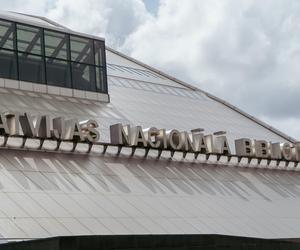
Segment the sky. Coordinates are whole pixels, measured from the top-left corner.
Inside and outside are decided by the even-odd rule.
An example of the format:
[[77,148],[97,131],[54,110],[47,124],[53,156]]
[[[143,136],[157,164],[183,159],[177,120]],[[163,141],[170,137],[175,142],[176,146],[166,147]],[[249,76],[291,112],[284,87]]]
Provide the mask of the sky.
[[0,0],[0,9],[45,16],[74,30],[105,37],[107,45],[167,73],[196,86],[229,102],[250,114],[255,116],[300,141],[300,0],[294,0],[189,0],[182,1],[174,0],[38,0]]

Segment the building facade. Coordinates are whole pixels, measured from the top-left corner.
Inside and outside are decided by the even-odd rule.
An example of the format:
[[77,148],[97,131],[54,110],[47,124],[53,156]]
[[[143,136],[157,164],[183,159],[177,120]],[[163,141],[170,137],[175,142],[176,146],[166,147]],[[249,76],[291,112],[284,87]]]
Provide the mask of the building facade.
[[295,140],[222,100],[105,46],[103,39],[70,30],[45,18],[3,11],[0,15],[0,98],[1,119],[0,182],[0,238],[3,243],[66,236],[115,236],[116,242],[123,237],[152,235],[148,242],[154,242],[156,238],[183,241],[194,235],[216,235],[270,239],[298,239],[300,232],[300,216],[298,212],[300,192],[298,145]]

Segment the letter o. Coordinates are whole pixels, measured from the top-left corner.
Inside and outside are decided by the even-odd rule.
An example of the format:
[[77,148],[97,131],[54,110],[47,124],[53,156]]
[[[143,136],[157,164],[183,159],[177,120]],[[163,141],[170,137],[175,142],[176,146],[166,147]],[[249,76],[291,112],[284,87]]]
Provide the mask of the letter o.
[[290,143],[283,143],[282,146],[282,155],[284,159],[288,161],[292,160],[293,156],[292,148]]
[[181,134],[178,130],[174,129],[170,131],[169,130],[169,134],[167,131],[169,145],[170,145],[172,149],[176,150],[180,150],[182,147],[183,142]]

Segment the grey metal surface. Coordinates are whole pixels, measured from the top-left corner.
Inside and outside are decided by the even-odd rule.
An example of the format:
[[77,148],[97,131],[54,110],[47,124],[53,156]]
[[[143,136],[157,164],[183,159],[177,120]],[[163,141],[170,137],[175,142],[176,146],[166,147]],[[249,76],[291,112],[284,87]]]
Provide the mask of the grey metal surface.
[[109,125],[117,123],[136,125],[140,125],[146,128],[154,126],[160,128],[186,130],[190,130],[196,128],[204,128],[206,133],[210,133],[218,131],[227,131],[229,142],[233,149],[234,139],[246,137],[256,139],[260,139],[269,140],[275,142],[284,142],[286,139],[261,126],[253,121],[218,102],[211,99],[201,92],[187,89],[168,86],[109,76],[109,91],[111,99],[111,103],[103,103],[92,100],[51,95],[40,93],[34,93],[22,90],[17,90],[0,88],[0,111],[26,112],[30,111],[33,114],[48,114],[54,117],[61,116],[68,118],[89,119],[94,119],[100,124],[101,134],[101,140],[105,142],[109,142]]
[[1,150],[0,155],[0,235],[9,240],[20,238],[37,238],[58,235],[121,234],[174,234],[178,233],[197,234],[211,233],[271,238],[286,237],[299,237],[300,227],[300,217],[298,212],[300,191],[299,172],[287,171],[262,170],[251,168],[230,167],[199,164],[190,164],[162,159],[158,161],[153,159],[141,160],[136,158],[112,157],[108,156],[102,157],[62,154]]
[[195,128],[204,128],[206,133],[210,133],[218,131],[226,131],[231,145],[233,148],[233,140],[237,138],[243,138],[243,137],[275,141],[285,141],[285,139],[229,108],[209,98],[202,92],[153,84],[144,86],[139,82],[132,80],[110,77],[109,82],[110,95],[112,105],[129,120],[131,124],[142,125],[145,127],[157,126],[155,127],[170,129],[175,128],[181,130],[189,130]]

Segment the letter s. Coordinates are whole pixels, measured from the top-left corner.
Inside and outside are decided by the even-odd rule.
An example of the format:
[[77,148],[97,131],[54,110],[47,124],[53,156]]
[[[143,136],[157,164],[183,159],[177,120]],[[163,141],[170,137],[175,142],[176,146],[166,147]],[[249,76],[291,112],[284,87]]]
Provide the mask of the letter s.
[[89,120],[80,123],[81,129],[85,131],[85,135],[88,141],[93,142],[97,142],[100,138],[100,134],[98,130],[96,128],[100,127],[99,126],[98,123],[94,120]]

